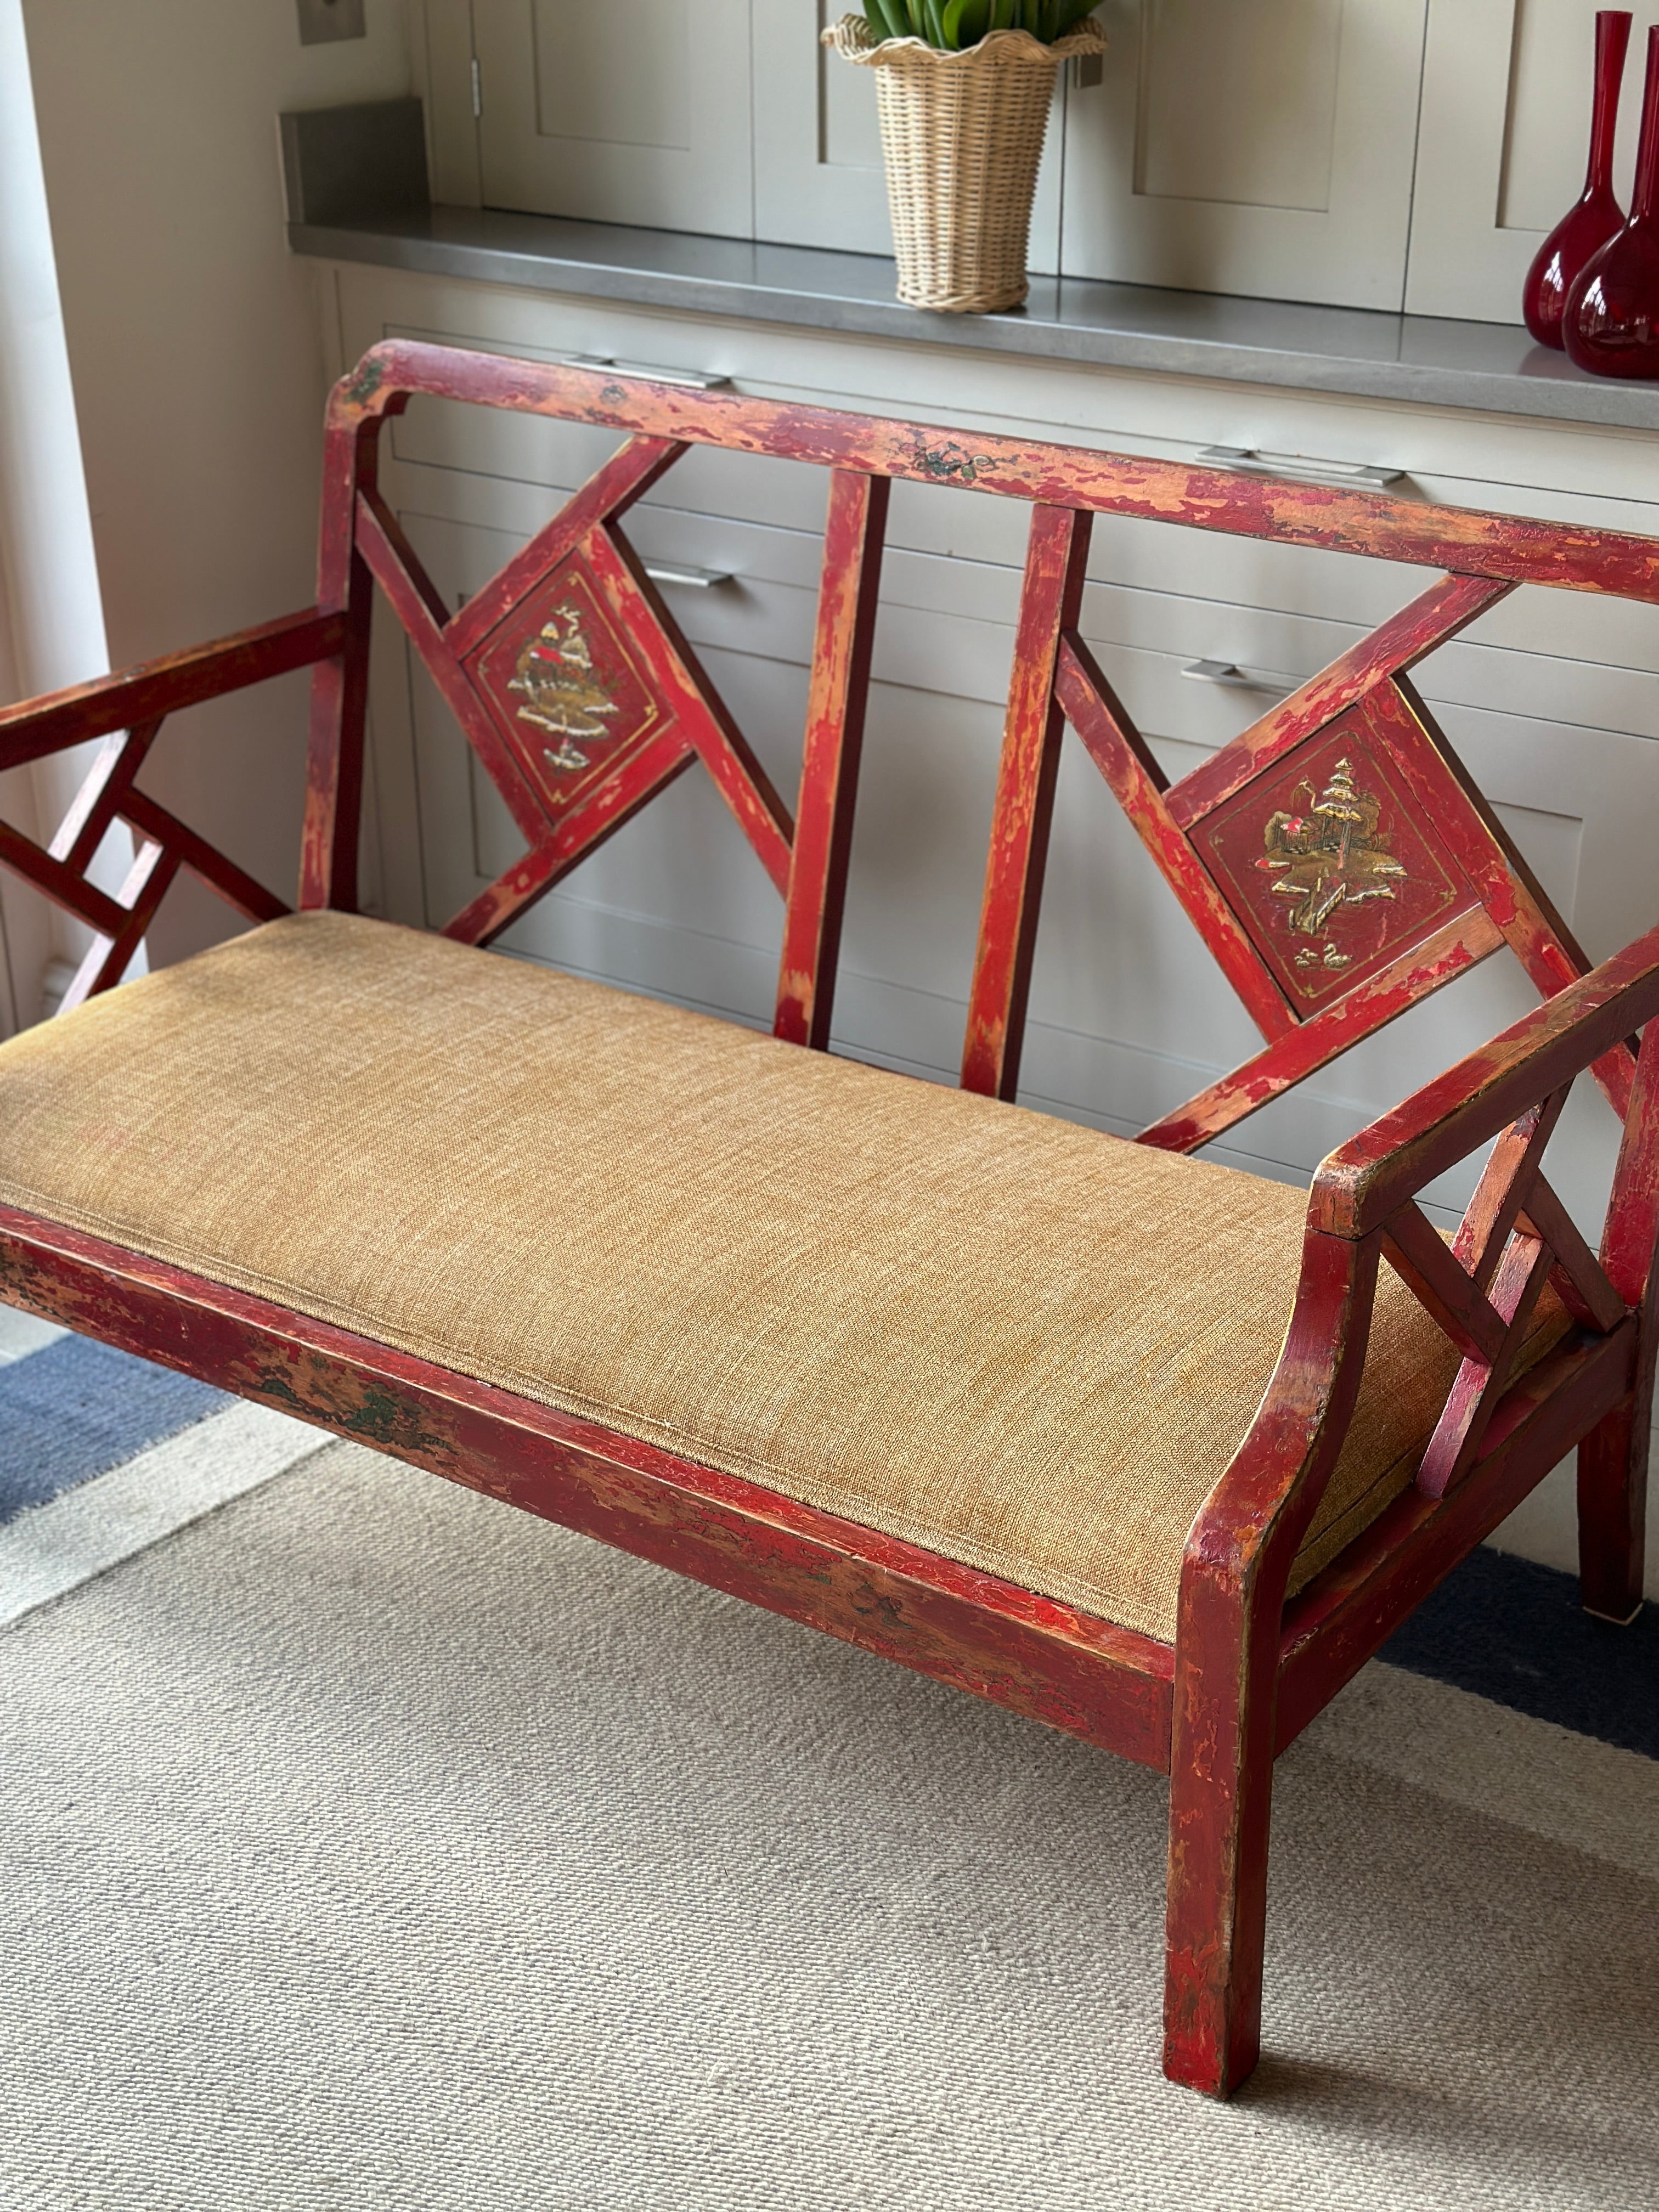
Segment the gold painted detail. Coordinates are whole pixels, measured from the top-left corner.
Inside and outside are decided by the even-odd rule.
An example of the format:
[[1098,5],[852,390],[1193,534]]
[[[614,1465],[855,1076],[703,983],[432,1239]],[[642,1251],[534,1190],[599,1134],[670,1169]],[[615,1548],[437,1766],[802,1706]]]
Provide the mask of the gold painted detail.
[[1378,830],[1379,802],[1355,787],[1351,763],[1345,758],[1338,762],[1323,792],[1316,796],[1311,783],[1297,787],[1311,802],[1304,814],[1276,810],[1264,829],[1265,855],[1256,865],[1276,878],[1269,894],[1293,902],[1288,919],[1293,934],[1321,940],[1297,950],[1294,964],[1302,969],[1340,969],[1352,962],[1326,930],[1343,906],[1396,897],[1394,879],[1404,878],[1408,872],[1389,851],[1389,837]]
[[517,709],[517,718],[557,738],[558,744],[543,747],[544,758],[551,768],[564,770],[586,768],[590,758],[574,740],[605,737],[605,718],[616,715],[618,707],[602,682],[598,679],[580,608],[568,601],[555,609],[552,617],[525,647],[507,690],[521,696],[526,702]]

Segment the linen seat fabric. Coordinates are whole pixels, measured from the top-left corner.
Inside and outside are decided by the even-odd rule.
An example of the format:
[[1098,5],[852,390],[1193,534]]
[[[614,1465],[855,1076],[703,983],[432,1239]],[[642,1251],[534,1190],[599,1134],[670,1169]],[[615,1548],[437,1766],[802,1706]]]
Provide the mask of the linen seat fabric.
[[[0,1048],[0,1198],[930,1548],[1154,1638],[1172,1638],[1183,1540],[1247,1430],[1279,1355],[1297,1280],[1306,1199],[1297,1189],[771,1039],[726,1023],[380,921],[323,912],[287,918],[106,995]],[[1341,1457],[1296,1568],[1298,1586],[1408,1483],[1457,1364],[1445,1337],[1385,1268],[1359,1402]],[[1531,1353],[1566,1325],[1550,1300]]]

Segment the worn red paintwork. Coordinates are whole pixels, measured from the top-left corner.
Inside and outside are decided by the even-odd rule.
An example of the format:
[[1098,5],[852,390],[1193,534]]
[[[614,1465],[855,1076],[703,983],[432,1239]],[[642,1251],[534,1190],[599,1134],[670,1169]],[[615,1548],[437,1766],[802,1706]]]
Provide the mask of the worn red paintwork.
[[1581,1438],[1600,1437],[1627,1394],[1636,1349],[1637,1327],[1628,1320],[1610,1335],[1574,1338],[1528,1373],[1506,1394],[1468,1475],[1444,1499],[1432,1500],[1409,1488],[1284,1608],[1278,1688],[1277,1747],[1283,1750],[1457,1564],[1501,1522]]
[[980,931],[970,992],[961,1081],[964,1089],[1009,1099],[1015,1097],[1064,723],[1054,686],[1061,641],[1076,628],[1081,605],[1092,518],[1073,508],[1038,506],[1032,515],[999,779],[994,808]]
[[820,594],[805,736],[799,814],[791,850],[774,1031],[780,1038],[823,1050],[828,1046],[856,799],[890,485],[888,479],[836,470],[830,477]]
[[[1181,1152],[1200,1146],[1506,944],[1546,1003],[1333,1154],[1314,1179],[1299,1286],[1284,1353],[1256,1418],[1188,1538],[1175,1644],[1164,1644],[735,1479],[33,1216],[0,1210],[0,1295],[585,1531],[1171,1773],[1165,2064],[1174,2079],[1224,2094],[1258,2052],[1272,1760],[1417,1603],[1572,1448],[1578,1447],[1584,1597],[1620,1620],[1639,1600],[1659,1231],[1659,1054],[1631,1042],[1659,1012],[1659,929],[1593,971],[1413,689],[1408,671],[1522,582],[1659,601],[1659,544],[1633,537],[832,411],[392,340],[368,354],[329,404],[317,607],[234,638],[0,714],[0,769],[104,738],[77,805],[46,848],[0,824],[0,858],[98,933],[71,996],[116,982],[172,878],[188,867],[255,921],[287,909],[137,786],[166,714],[307,664],[314,669],[301,905],[356,905],[371,605],[377,584],[524,834],[527,852],[446,927],[461,941],[486,945],[681,773],[706,768],[784,902],[776,1034],[822,1049],[830,1033],[890,483],[908,480],[1028,502],[1034,509],[963,1061],[967,1087],[1014,1097],[1058,759],[1070,723],[1265,1038],[1261,1051],[1142,1134]],[[1091,518],[1103,512],[1443,569],[1410,605],[1173,787],[1078,633]],[[695,444],[817,463],[830,477],[798,820],[793,820],[627,542],[622,519]],[[622,448],[463,609],[447,609],[377,484],[382,425],[423,394],[613,428]],[[1386,1261],[1456,1346],[1463,1363],[1414,1485],[1288,1604],[1291,1566],[1340,1448],[1360,1381],[1377,1269]],[[1592,1066],[1625,1126],[1601,1254],[1592,1253],[1543,1174],[1544,1152],[1571,1081]],[[1438,1174],[1487,1144],[1492,1152],[1454,1245],[1433,1231],[1418,1200]],[[1530,1309],[1548,1279],[1568,1307],[1571,1333],[1520,1379],[1510,1372]],[[117,820],[135,831],[138,857],[118,896],[85,878],[98,842]]]
[[1265,1036],[1277,1040],[1296,1031],[1296,1020],[1282,992],[1258,955],[1249,934],[1198,856],[1167,803],[1168,781],[1083,641],[1073,635],[1062,640],[1055,692],[1065,714],[1238,996]]
[[1168,1762],[1170,1650],[1134,1632],[729,1475],[67,1227],[0,1206],[0,1288],[9,1301],[343,1435],[836,1634],[1158,1768]]
[[1390,678],[1404,672],[1507,596],[1514,586],[1482,577],[1452,574],[1440,578],[1426,592],[1267,711],[1259,720],[1182,780],[1171,794],[1171,811],[1181,829],[1188,830],[1224,803],[1266,769]]

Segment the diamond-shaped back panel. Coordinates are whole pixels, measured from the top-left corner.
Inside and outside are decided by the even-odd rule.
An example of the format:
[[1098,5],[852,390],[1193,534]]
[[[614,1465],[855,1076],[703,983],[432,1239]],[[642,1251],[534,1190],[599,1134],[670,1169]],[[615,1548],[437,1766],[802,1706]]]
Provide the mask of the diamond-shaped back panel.
[[639,752],[670,717],[646,667],[632,650],[590,568],[577,552],[537,587],[460,664],[494,718],[509,751],[550,819],[568,811]]
[[[395,340],[373,349],[331,400],[319,599],[354,645],[317,677],[303,903],[350,902],[368,605],[377,581],[526,838],[526,855],[447,927],[468,942],[492,939],[668,782],[696,763],[708,770],[786,902],[776,1033],[815,1046],[827,1042],[890,483],[902,478],[1030,504],[1032,523],[963,1057],[964,1085],[1011,1097],[1016,1086],[1060,744],[1068,723],[1110,786],[1266,1040],[1257,1056],[1146,1132],[1143,1140],[1182,1150],[1203,1143],[1506,943],[1547,996],[1589,964],[1411,686],[1411,668],[1522,582],[1659,600],[1659,544],[1623,534],[1446,509],[1374,495],[921,426]],[[1078,633],[1090,529],[1097,512],[1382,558],[1435,571],[1419,597],[1172,787]],[[792,818],[625,539],[625,513],[695,443],[817,464],[830,477],[824,554],[797,819]],[[375,488],[380,426],[421,393],[611,427],[623,441],[611,460],[466,608],[450,615]],[[1598,1079],[1623,1113],[1634,1060],[1624,1047],[1598,1064]]]
[[1416,810],[1389,758],[1356,708],[1341,715],[1206,817],[1194,833],[1197,852],[1296,1014],[1303,1018],[1341,996],[1425,939],[1437,923],[1479,906],[1479,896],[1432,827]]

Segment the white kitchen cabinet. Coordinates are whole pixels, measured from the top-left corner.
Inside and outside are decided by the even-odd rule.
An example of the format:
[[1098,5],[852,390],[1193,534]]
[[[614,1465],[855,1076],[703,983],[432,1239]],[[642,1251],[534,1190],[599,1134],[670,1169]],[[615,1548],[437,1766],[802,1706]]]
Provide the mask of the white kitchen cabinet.
[[1230,293],[1398,310],[1405,286],[1425,0],[1104,0],[1096,11],[1109,39],[1101,84],[1068,95],[1060,256],[1065,274]]
[[[1522,283],[1537,247],[1582,191],[1588,149],[1596,0],[1432,0],[1425,56],[1422,116],[1406,305],[1408,312],[1503,321],[1519,320]],[[1639,116],[1647,26],[1659,19],[1659,3],[1635,5],[1620,112],[1614,182],[1622,204],[1628,205]]]
[[756,83],[764,88],[755,114],[756,228],[762,239],[884,254],[892,252],[872,71],[853,67],[819,44],[818,32],[845,11],[830,0],[767,0],[753,19]]
[[[1580,190],[1587,148],[1595,0],[1098,0],[1109,45],[1099,83],[1058,85],[1031,230],[1030,268],[1042,273],[1482,320],[1518,322],[1521,281],[1538,244]],[[823,50],[818,35],[844,0],[421,0],[437,196],[509,209],[866,252],[891,252],[872,77]],[[1627,196],[1638,128],[1644,40],[1659,0],[1637,5],[1621,110],[1618,185]]]
[[591,219],[746,237],[754,230],[749,0],[480,0],[471,11],[480,108],[477,148],[484,204]]

